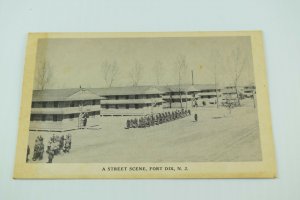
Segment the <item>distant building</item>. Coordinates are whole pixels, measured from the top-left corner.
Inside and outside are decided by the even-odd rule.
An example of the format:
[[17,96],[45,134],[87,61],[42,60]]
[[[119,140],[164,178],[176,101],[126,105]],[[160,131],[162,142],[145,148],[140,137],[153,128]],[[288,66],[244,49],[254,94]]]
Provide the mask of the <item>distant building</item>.
[[195,94],[199,91],[192,85],[183,85],[179,87],[178,85],[173,85],[169,86],[161,86],[159,89],[163,92],[163,96],[162,97],[164,101],[164,108],[187,108],[192,107],[193,103],[195,100]]
[[256,93],[256,87],[253,85],[249,86],[244,86],[243,89],[243,93],[244,97],[248,98],[252,98]]
[[220,105],[220,103],[222,96],[222,94],[221,89],[217,88],[219,87],[213,84],[208,84],[202,85],[204,84],[200,84],[198,85],[194,85],[194,87],[196,87],[198,91],[195,97],[196,97],[198,101],[198,105],[200,102],[200,106],[201,104],[203,105],[205,101],[206,106],[208,104],[216,104],[218,101]]
[[100,96],[106,99],[101,101],[101,116],[116,116],[139,115],[144,115],[154,113],[162,112],[162,107],[163,101],[162,96],[163,92],[157,88],[153,86],[133,86],[129,87],[121,87],[101,88],[97,88],[91,89],[92,91]]

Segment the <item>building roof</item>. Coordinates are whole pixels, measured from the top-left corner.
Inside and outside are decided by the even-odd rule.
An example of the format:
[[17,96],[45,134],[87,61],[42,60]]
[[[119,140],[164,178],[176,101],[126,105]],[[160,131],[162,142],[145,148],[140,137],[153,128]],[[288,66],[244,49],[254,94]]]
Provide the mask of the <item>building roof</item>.
[[176,85],[170,85],[168,86],[160,86],[159,89],[160,90],[164,93],[169,92],[181,92],[179,91],[186,92],[194,92],[199,91],[197,87],[194,87],[194,85],[180,85],[182,86]]
[[102,88],[97,88],[89,89],[100,96],[104,96],[119,95],[134,95],[153,94],[162,94],[163,92],[156,87],[154,86],[128,86],[124,87],[120,87]]
[[186,92],[197,92],[202,90],[215,89],[215,86],[211,84],[197,84],[193,85],[189,84],[184,84],[179,87],[178,85],[160,86],[130,86],[122,87],[100,88],[90,88],[86,89],[82,88],[60,89],[56,89],[36,90],[33,91],[32,101],[62,101],[81,100],[104,99],[106,99],[102,97],[108,96],[121,95],[134,95],[157,94],[163,94],[169,92],[177,92],[181,91]]
[[78,88],[72,88],[70,89],[53,89],[39,90],[35,90],[33,91],[32,100],[33,102],[42,101],[62,101],[81,100],[85,100],[100,99],[104,99],[88,89]]

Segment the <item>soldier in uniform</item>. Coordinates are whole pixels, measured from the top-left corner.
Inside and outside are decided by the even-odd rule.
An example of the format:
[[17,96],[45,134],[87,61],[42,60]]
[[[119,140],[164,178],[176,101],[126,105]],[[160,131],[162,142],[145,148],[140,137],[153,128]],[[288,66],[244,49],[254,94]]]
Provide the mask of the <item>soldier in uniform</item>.
[[64,147],[63,149],[64,153],[69,153],[69,152],[71,148],[71,136],[69,133],[66,137]]
[[39,151],[39,160],[42,160],[43,158],[44,150],[43,137],[40,136],[40,140]]
[[55,154],[54,149],[54,145],[53,147],[54,143],[50,141],[48,147],[47,146],[47,151],[46,151],[48,154],[48,162],[46,163],[52,163],[52,161],[54,157]]
[[134,128],[137,128],[138,126],[138,121],[136,117],[134,120]]
[[155,124],[155,120],[154,115],[151,115],[151,126],[154,126]]
[[83,127],[83,118],[84,114],[81,112],[79,115],[79,128],[82,129]]
[[60,138],[59,143],[59,149],[62,150],[64,146],[64,141],[65,139],[63,134]]
[[150,127],[150,122],[151,124],[150,120],[150,116],[147,116],[146,119],[147,123],[147,127]]
[[130,121],[130,127],[133,128],[134,128],[134,120],[132,118]]
[[157,115],[156,113],[155,118],[155,125],[159,125],[158,113]]
[[130,127],[130,121],[131,120],[127,119],[126,124],[126,128],[129,129]]
[[88,113],[85,112],[83,116],[83,125],[85,129],[87,125],[87,123]]
[[195,112],[194,118],[196,122],[198,121],[198,117],[196,113]]
[[40,136],[38,136],[35,141],[34,152],[32,159],[34,161],[36,161],[38,158],[39,160],[43,159],[44,147],[43,142],[43,138]]
[[29,158],[28,158],[30,154],[30,148],[28,144],[27,147],[27,151],[26,158],[26,162],[30,161],[29,160]]

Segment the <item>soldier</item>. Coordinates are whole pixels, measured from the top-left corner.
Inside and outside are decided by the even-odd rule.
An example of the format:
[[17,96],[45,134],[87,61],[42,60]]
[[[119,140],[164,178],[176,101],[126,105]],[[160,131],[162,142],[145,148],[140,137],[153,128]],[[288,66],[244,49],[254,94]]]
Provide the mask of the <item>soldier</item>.
[[79,128],[82,129],[83,127],[83,118],[84,114],[81,112],[79,115]]
[[158,124],[161,124],[162,122],[161,113],[158,113]]
[[151,124],[150,120],[150,116],[148,115],[147,117],[146,115],[147,127],[150,127],[150,122]]
[[141,118],[139,118],[138,121],[138,128],[141,128]]
[[64,141],[65,139],[63,134],[60,138],[59,143],[59,149],[62,150],[64,146]]
[[155,117],[155,125],[159,125],[158,120],[159,122],[158,115],[159,114],[156,114]]
[[137,128],[138,126],[138,121],[136,117],[134,120],[134,128]]
[[54,143],[50,141],[49,145],[48,145],[46,153],[47,151],[48,155],[48,162],[46,163],[52,163],[52,161],[54,157],[55,153],[53,143],[54,145]]
[[132,118],[130,121],[130,127],[133,128],[134,128],[134,120]]
[[39,160],[42,160],[43,158],[44,150],[43,137],[40,136],[39,152]]
[[66,138],[63,150],[65,154],[66,153],[70,153],[69,152],[71,148],[71,135],[68,134],[66,137]]
[[196,113],[195,112],[194,118],[196,122],[198,121],[198,117]]
[[188,109],[188,114],[191,115],[191,111],[189,110]]
[[155,119],[153,113],[151,116],[151,126],[154,126],[155,124]]
[[37,159],[41,160],[39,159],[42,158],[41,151],[41,149],[43,154],[43,151],[41,147],[44,147],[40,145],[42,144],[41,143],[42,139],[41,141],[41,136],[38,136],[35,141],[34,149],[34,153],[32,159],[34,161],[38,160]]
[[87,125],[87,123],[88,113],[85,112],[83,116],[83,125],[85,129]]
[[28,158],[30,154],[30,148],[28,144],[27,147],[27,151],[26,158],[26,162],[30,161],[29,160],[29,158]]
[[129,129],[130,127],[130,121],[131,120],[127,119],[126,124],[126,128]]
[[165,118],[164,113],[161,113],[161,120],[163,124],[165,122]]
[[70,134],[67,135],[69,145],[69,149],[71,149],[72,139],[72,135]]

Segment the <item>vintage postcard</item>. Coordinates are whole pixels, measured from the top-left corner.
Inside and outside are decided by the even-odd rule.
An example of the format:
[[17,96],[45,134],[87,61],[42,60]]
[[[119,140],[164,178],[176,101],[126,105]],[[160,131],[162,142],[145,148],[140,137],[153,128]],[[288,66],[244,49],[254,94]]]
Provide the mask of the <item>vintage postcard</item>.
[[24,77],[14,178],[175,178],[276,178],[276,169],[264,55],[262,35],[261,31],[242,31],[240,32],[185,32],[163,33],[30,33],[28,39]]

